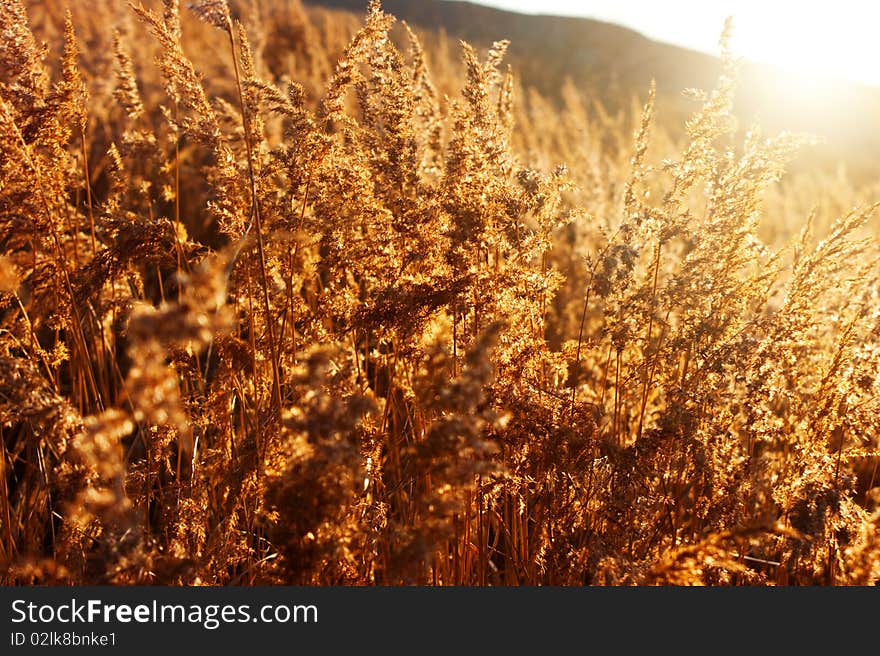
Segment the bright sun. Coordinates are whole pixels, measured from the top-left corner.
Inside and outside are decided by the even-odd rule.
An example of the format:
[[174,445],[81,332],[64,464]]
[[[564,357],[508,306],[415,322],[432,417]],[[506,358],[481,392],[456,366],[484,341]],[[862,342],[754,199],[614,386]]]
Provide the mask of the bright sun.
[[880,84],[880,49],[876,35],[880,10],[874,3],[853,3],[845,2],[822,4],[805,3],[801,6],[791,3],[763,3],[765,7],[758,7],[756,3],[744,2],[738,12],[733,6],[735,31],[732,45],[735,51],[746,58],[775,64],[786,68],[806,82],[812,75],[844,77],[871,84]]
[[663,0],[590,0],[477,0],[485,4],[530,13],[588,16],[632,27],[651,38],[717,54],[717,37],[727,16],[734,17],[734,49],[737,54],[751,60],[774,64],[785,68],[806,79],[814,75],[842,77],[869,84],[880,85],[880,40],[876,35],[880,21],[880,4],[869,0],[837,0],[833,2],[762,0]]

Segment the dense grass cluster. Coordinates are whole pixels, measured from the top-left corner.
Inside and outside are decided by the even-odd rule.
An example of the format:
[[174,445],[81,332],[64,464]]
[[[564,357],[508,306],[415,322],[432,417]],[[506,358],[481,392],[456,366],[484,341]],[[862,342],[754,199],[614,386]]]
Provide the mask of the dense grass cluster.
[[806,139],[738,129],[731,112],[737,63],[725,49],[719,86],[712,92],[689,91],[696,103],[684,143],[674,145],[654,124],[652,94],[636,117],[609,116],[568,85],[562,108],[524,89],[503,66],[505,41],[481,54],[464,43],[460,51],[395,24],[374,0],[362,27],[345,14],[303,9],[297,2],[201,0],[183,12],[175,0],[129,7],[113,1],[74,3],[72,15],[47,2],[0,4],[0,578],[3,583],[312,584],[872,584],[880,575],[878,444],[880,421],[880,262],[872,206],[840,212],[819,188],[812,216],[801,186],[779,186],[783,168]]

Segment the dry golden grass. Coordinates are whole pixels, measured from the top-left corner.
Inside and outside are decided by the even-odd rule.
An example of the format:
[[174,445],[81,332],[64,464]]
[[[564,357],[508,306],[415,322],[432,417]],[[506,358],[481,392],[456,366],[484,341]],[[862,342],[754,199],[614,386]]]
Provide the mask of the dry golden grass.
[[674,144],[654,122],[652,92],[634,120],[590,108],[577,88],[566,88],[561,109],[520,85],[502,65],[506,42],[481,53],[399,29],[374,1],[362,27],[347,15],[303,8],[296,2],[201,0],[187,13],[173,0],[128,8],[112,1],[78,3],[67,17],[54,2],[0,4],[0,474],[0,581],[7,584],[371,584],[498,585],[541,584],[874,584],[880,574],[878,444],[880,421],[880,285],[874,205],[851,206],[867,193],[818,175],[780,184],[784,166],[808,139],[736,129],[731,113],[737,63],[728,51],[716,90],[697,93],[686,143]]

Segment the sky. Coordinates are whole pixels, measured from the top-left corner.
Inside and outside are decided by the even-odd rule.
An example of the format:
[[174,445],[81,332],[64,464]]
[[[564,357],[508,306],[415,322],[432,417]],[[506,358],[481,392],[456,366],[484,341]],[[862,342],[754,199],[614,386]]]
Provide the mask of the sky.
[[784,67],[794,75],[805,77],[816,73],[880,86],[880,3],[875,0],[837,0],[833,2],[757,0],[654,0],[469,0],[477,3],[525,13],[582,16],[620,24],[634,29],[651,38],[714,54],[718,53],[717,41],[726,16],[734,18],[733,48],[736,54],[751,60],[765,62]]

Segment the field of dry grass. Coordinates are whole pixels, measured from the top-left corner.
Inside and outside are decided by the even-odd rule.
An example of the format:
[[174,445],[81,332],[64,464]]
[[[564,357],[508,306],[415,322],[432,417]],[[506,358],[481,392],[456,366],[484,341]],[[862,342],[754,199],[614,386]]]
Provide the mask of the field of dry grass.
[[[561,106],[522,86],[504,63],[504,41],[484,52],[399,25],[373,1],[366,18],[275,0],[134,3],[70,2],[9,0],[0,6],[0,582],[7,584],[581,585],[586,584],[867,585],[880,577],[878,442],[880,423],[880,252],[873,192],[809,170],[809,138],[737,124],[731,112],[738,63],[723,42],[723,71],[714,91],[691,91],[694,110],[684,142],[668,136],[648,88],[633,114],[603,112],[582,89],[566,86]],[[783,169],[800,151],[802,173],[788,179]]]

